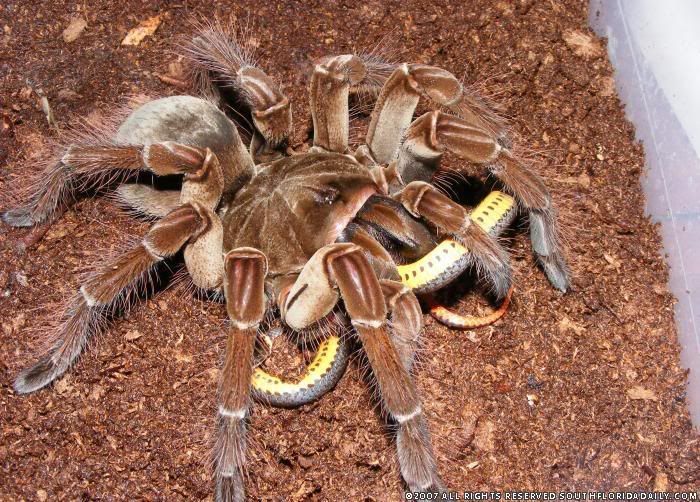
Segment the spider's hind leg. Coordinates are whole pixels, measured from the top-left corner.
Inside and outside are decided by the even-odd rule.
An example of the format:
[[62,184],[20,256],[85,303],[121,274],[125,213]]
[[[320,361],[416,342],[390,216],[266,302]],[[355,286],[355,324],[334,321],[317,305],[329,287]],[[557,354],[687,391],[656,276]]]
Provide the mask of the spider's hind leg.
[[35,391],[49,384],[68,370],[82,352],[90,338],[101,333],[105,326],[105,321],[124,305],[129,303],[130,297],[148,277],[153,268],[165,258],[173,255],[194,236],[208,226],[205,213],[197,205],[184,205],[170,213],[151,228],[140,244],[100,268],[86,280],[66,308],[52,347],[38,362],[21,372],[13,385],[18,393],[27,393]]
[[120,179],[125,179],[143,169],[158,175],[183,174],[187,177],[201,177],[205,158],[207,154],[206,150],[173,142],[165,142],[148,145],[136,145],[112,143],[107,142],[103,144],[74,144],[68,147],[60,159],[46,168],[39,182],[35,186],[27,204],[18,208],[11,209],[2,214],[2,218],[7,224],[17,227],[31,226],[51,219],[68,206],[79,192],[102,187]]

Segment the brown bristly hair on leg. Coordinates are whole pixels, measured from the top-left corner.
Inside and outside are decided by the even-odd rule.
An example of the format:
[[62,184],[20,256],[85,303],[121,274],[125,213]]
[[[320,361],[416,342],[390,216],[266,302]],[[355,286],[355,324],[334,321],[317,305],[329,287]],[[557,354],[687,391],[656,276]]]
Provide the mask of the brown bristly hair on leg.
[[465,74],[460,81],[462,88],[462,98],[456,105],[442,108],[463,118],[468,119],[472,117],[476,118],[479,125],[485,128],[501,142],[510,142],[510,135],[509,120],[504,111],[505,107],[499,98],[505,91],[503,90],[495,91],[488,85],[491,81],[499,79],[494,75],[487,79],[467,83]]
[[[564,156],[567,154],[560,148],[551,148],[547,149],[527,147],[525,141],[517,141],[509,150],[510,154],[523,166],[540,177],[550,190],[550,197],[557,199],[553,205],[556,209],[557,236],[561,250],[564,256],[568,258],[567,252],[573,241],[572,234],[577,231],[583,231],[578,218],[565,210],[572,201],[572,196],[565,191],[551,189],[553,184],[568,184],[575,183],[580,185],[586,182],[580,178],[576,179],[555,177],[546,175],[547,170],[559,173],[567,168],[567,163],[555,161],[557,156]],[[524,220],[530,220],[527,212]],[[563,206],[561,202],[567,202]]]
[[362,83],[354,88],[352,92],[357,92],[361,93],[364,91],[376,99],[382,87],[398,65],[396,55],[396,48],[392,44],[392,38],[396,35],[396,30],[392,30],[384,35],[377,44],[370,48],[356,50],[354,51],[363,62],[366,68],[367,74]]
[[[151,255],[142,247],[138,247],[123,255],[116,261],[102,267],[101,273],[90,274],[78,293],[74,295],[65,307],[59,321],[49,322],[43,354],[37,362],[20,373],[15,381],[14,388],[18,393],[29,393],[44,387],[66,372],[70,368],[85,349],[90,340],[102,334],[105,330],[111,317],[125,310],[150,286],[152,269],[155,264]],[[108,297],[112,298],[91,305],[89,298],[101,300]],[[90,291],[91,295],[86,295],[83,291]]]
[[552,284],[561,291],[566,291],[570,285],[570,272],[564,256],[557,219],[557,212],[553,204],[550,193],[543,181],[536,173],[526,167],[521,160],[506,151],[499,158],[496,164],[490,167],[490,171],[502,182],[506,190],[513,194],[515,198],[528,215],[532,248],[538,260]]
[[87,147],[104,148],[119,147],[114,138],[119,126],[130,113],[148,99],[144,96],[132,96],[120,104],[103,113],[95,114],[87,118],[74,119],[72,127],[59,133],[57,137],[50,141],[29,166],[20,172],[11,172],[10,183],[15,189],[7,197],[9,202],[6,206],[9,210],[2,215],[3,220],[13,226],[30,226],[53,218],[64,211],[81,191],[90,189],[97,191],[125,177],[123,173],[95,169],[96,173],[91,176],[88,169],[81,180],[62,160],[72,145],[83,145]]
[[228,88],[241,95],[248,106],[252,105],[245,94],[245,88],[239,85],[238,71],[245,67],[257,67],[259,63],[255,56],[255,52],[248,26],[242,28],[234,23],[223,24],[220,20],[212,21],[205,20],[201,21],[193,20],[191,24],[197,34],[196,38],[179,43],[179,52],[189,63],[186,68],[187,76],[194,90],[200,94],[216,101],[221,102],[221,90]]
[[504,298],[509,290],[512,279],[512,270],[508,253],[499,243],[497,239],[490,236],[474,223],[470,223],[461,235],[469,251],[470,265],[475,268],[480,276],[488,278],[492,291],[498,299]]
[[350,88],[350,106],[349,110],[350,128],[350,145],[363,144],[368,124],[358,124],[356,119],[368,118],[384,84],[398,64],[396,60],[396,49],[391,43],[396,31],[392,30],[381,38],[379,42],[370,48],[354,49],[354,53],[361,59],[365,66],[366,74],[362,82]]

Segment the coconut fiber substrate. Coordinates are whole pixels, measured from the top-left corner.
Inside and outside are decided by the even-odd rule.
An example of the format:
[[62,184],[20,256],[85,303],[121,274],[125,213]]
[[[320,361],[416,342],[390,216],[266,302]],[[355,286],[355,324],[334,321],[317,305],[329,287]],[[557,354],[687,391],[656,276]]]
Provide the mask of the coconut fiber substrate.
[[[524,220],[509,237],[516,286],[513,303],[505,317],[493,326],[469,332],[450,330],[427,317],[416,377],[429,421],[441,475],[452,490],[643,490],[696,491],[700,486],[700,444],[689,418],[685,397],[686,372],[680,367],[673,306],[658,229],[646,218],[640,181],[645,158],[618,98],[605,45],[587,26],[587,1],[465,1],[265,2],[67,1],[37,2],[6,0],[0,5],[0,191],[5,210],[33,160],[62,129],[116,106],[130,95],[166,96],[185,92],[177,86],[183,66],[175,53],[177,41],[194,31],[187,18],[233,20],[245,25],[263,67],[282,84],[294,107],[295,149],[308,139],[310,120],[307,88],[309,70],[317,57],[379,47],[394,60],[443,66],[499,103],[522,155],[542,174],[558,208],[573,276],[573,289],[565,295],[554,290],[534,262]],[[136,220],[106,196],[78,200],[35,246],[19,250],[29,231],[0,225],[0,500],[207,500],[212,492],[210,461],[215,419],[217,378],[226,334],[224,305],[193,294],[184,282],[166,289],[129,311],[92,345],[71,371],[52,386],[25,397],[14,393],[11,382],[42,345],[34,333],[59,315],[61,306],[79,287],[81,274],[144,233],[150,224]],[[401,500],[403,491],[392,434],[384,424],[363,374],[362,359],[354,360],[336,389],[314,404],[290,411],[255,405],[250,420],[247,490],[252,500]],[[464,287],[451,289],[441,297],[460,313],[484,313],[492,308],[484,289],[465,277]],[[278,370],[299,375],[306,355],[290,349],[274,356]],[[464,202],[479,188],[478,178],[455,179],[451,187]],[[120,44],[129,31],[142,23],[157,30],[134,46]],[[361,109],[352,134],[361,134],[368,122]],[[50,126],[41,102],[45,96],[52,114]],[[445,167],[456,169],[461,161],[448,157]]]

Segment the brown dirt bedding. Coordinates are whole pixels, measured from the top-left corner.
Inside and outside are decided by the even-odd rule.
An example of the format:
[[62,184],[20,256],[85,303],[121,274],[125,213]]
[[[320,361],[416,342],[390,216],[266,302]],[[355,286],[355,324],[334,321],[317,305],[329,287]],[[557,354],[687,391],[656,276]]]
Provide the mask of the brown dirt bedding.
[[[554,291],[534,265],[526,234],[516,231],[511,243],[517,280],[516,301],[504,321],[472,334],[451,331],[428,319],[418,376],[444,478],[450,488],[462,490],[534,489],[689,490],[700,488],[700,446],[685,407],[685,373],[680,367],[671,296],[657,230],[644,215],[640,179],[645,158],[615,94],[604,46],[587,28],[587,4],[584,0],[495,2],[477,1],[260,2],[63,2],[4,1],[0,7],[0,194],[11,192],[10,173],[20,173],[53,134],[26,80],[46,93],[59,126],[115,104],[128,94],[168,95],[180,92],[157,77],[172,73],[174,37],[188,33],[187,16],[248,19],[265,66],[284,84],[295,106],[296,141],[305,139],[309,121],[305,76],[314,57],[375,46],[386,35],[398,59],[442,66],[498,94],[518,140],[538,163],[554,195],[567,230],[570,262],[575,275],[574,290],[565,296]],[[208,498],[211,488],[208,459],[215,408],[216,372],[222,354],[224,308],[194,297],[181,287],[169,288],[119,321],[54,388],[19,398],[10,385],[39,343],[27,333],[55,313],[58,304],[78,287],[80,272],[126,239],[147,229],[105,198],[79,201],[50,231],[38,247],[22,254],[11,245],[27,233],[4,226],[0,253],[0,500],[126,499],[196,500]],[[248,489],[253,499],[375,500],[400,499],[401,488],[392,439],[381,423],[355,363],[335,391],[301,410],[279,410],[256,406],[252,419]],[[128,30],[155,14],[163,17],[156,34],[133,48],[119,45]],[[88,22],[75,41],[65,43],[62,32],[76,16]],[[483,307],[472,293],[459,306],[465,313]]]

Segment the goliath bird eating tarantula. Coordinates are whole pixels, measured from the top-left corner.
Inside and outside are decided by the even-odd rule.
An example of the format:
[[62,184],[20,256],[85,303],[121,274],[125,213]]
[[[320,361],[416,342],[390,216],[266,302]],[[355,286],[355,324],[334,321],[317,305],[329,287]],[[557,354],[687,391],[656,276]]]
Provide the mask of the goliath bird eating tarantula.
[[[141,170],[158,177],[177,175],[183,180],[180,190],[160,190],[140,182],[120,184],[118,198],[140,213],[157,220],[137,245],[92,273],[69,302],[49,351],[17,377],[14,388],[20,393],[34,392],[62,376],[76,360],[90,339],[105,330],[105,320],[119,313],[162,262],[182,252],[191,281],[200,289],[223,294],[230,320],[219,390],[215,464],[216,501],[244,500],[246,421],[252,399],[289,407],[320,397],[341,377],[347,357],[346,338],[322,350],[334,354],[326,361],[313,362],[301,390],[260,372],[255,346],[274,316],[299,337],[318,337],[320,322],[347,329],[347,336],[357,336],[377,384],[379,401],[395,430],[400,470],[409,491],[442,490],[427,426],[411,371],[423,317],[416,295],[440,290],[471,266],[489,281],[496,297],[506,298],[512,281],[508,255],[495,238],[518,208],[527,214],[534,254],[553,286],[566,292],[570,276],[562,253],[551,198],[542,180],[510,152],[503,123],[447,70],[421,64],[386,65],[373,57],[353,55],[327,56],[314,66],[310,87],[314,146],[300,154],[288,147],[292,124],[292,106],[279,87],[231,36],[216,26],[206,26],[182,49],[192,68],[192,78],[206,97],[176,96],[150,101],[133,110],[111,138],[86,137],[69,145],[54,164],[49,165],[24,206],[3,213],[4,222],[20,228],[55,220],[75,196],[106,181],[132,181]],[[430,183],[446,151],[468,163],[485,166],[509,195],[497,191],[472,214]],[[376,100],[364,144],[352,151],[349,144],[349,95],[359,89],[375,89]],[[247,108],[255,128],[248,148],[243,143],[233,121],[225,114],[233,106]],[[421,96],[440,108],[413,119]]]

